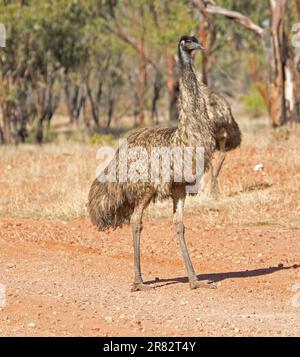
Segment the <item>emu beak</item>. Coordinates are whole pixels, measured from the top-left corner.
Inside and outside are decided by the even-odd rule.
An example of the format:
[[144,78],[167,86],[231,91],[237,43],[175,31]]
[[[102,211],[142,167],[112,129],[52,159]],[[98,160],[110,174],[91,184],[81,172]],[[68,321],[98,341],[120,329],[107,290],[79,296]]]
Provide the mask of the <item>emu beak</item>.
[[199,43],[194,42],[190,44],[189,49],[192,50],[204,50],[204,47]]
[[204,47],[199,43],[197,44],[196,45],[195,49],[198,50],[204,50]]

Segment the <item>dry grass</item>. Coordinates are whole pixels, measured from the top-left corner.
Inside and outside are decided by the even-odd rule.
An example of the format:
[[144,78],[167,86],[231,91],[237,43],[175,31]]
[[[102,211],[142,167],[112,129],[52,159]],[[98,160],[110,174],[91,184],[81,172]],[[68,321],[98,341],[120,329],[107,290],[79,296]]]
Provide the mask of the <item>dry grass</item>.
[[[229,154],[225,162],[220,179],[220,195],[217,201],[211,199],[205,192],[187,199],[187,211],[196,212],[202,220],[211,225],[217,224],[221,225],[240,224],[245,225],[274,224],[292,228],[300,229],[300,162],[299,133],[294,132],[283,140],[274,141],[274,137],[266,132],[266,125],[259,125],[255,122],[243,121],[241,124],[244,136],[242,147]],[[41,147],[26,145],[18,147],[0,147],[0,215],[37,218],[62,219],[64,220],[87,215],[86,204],[89,187],[94,177],[97,164],[96,155],[96,147],[70,143],[48,144]],[[149,208],[147,215],[153,217],[171,215],[171,202],[163,202]],[[253,168],[257,163],[261,163],[265,166],[262,172],[256,172]]]
[[0,181],[1,190],[0,211],[1,215],[7,215],[23,217],[42,218],[59,218],[64,219],[77,217],[86,215],[86,203],[89,186],[94,175],[93,168],[96,164],[95,151],[93,148],[76,144],[63,144],[57,145],[51,144],[47,144],[41,147],[27,145],[21,146],[17,149],[13,147],[4,147],[0,149],[1,155],[0,165],[2,173]]

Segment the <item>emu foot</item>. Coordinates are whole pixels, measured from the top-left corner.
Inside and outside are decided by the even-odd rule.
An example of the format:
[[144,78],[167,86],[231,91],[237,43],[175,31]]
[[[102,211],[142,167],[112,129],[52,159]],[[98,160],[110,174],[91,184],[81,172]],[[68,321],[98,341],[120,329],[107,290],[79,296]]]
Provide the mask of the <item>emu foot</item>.
[[217,285],[211,282],[207,282],[196,280],[190,280],[190,288],[193,289],[203,288],[208,289],[216,289],[217,287]]
[[134,282],[131,289],[131,292],[142,291],[148,291],[154,289],[154,286],[153,285],[149,285],[142,283],[136,283]]

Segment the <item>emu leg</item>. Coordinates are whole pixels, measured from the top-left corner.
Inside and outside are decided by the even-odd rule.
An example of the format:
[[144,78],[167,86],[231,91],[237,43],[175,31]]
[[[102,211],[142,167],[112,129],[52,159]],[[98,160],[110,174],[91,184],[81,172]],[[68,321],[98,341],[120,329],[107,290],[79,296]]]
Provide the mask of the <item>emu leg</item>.
[[202,288],[202,287],[207,288],[215,288],[216,286],[210,283],[206,283],[198,280],[192,264],[186,244],[184,234],[185,229],[183,221],[184,204],[185,200],[186,193],[185,192],[185,188],[173,191],[173,224],[174,230],[178,237],[184,261],[188,276],[189,282],[191,289]]
[[223,163],[225,159],[226,154],[225,149],[225,144],[226,144],[225,140],[224,140],[220,142],[220,152],[217,161],[215,171],[214,173],[214,169],[212,163],[210,168],[211,172],[211,181],[210,192],[213,197],[216,197],[217,195],[217,189],[216,191],[217,184],[217,180],[221,170]]
[[133,285],[131,291],[135,291],[148,290],[152,288],[152,286],[144,284],[142,278],[141,272],[140,253],[140,238],[143,226],[142,225],[142,220],[143,212],[149,203],[152,197],[147,197],[140,205],[136,207],[133,214],[131,218],[131,225],[133,237],[134,259],[134,265],[135,277]]

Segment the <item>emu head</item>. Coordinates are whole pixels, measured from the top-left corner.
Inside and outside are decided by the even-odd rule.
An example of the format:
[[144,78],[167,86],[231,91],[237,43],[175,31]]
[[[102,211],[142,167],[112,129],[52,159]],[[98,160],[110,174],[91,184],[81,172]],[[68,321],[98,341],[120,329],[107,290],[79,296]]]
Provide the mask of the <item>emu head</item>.
[[180,51],[183,51],[189,54],[191,54],[192,51],[197,50],[204,50],[204,48],[199,42],[195,36],[182,36],[179,42],[179,47]]

